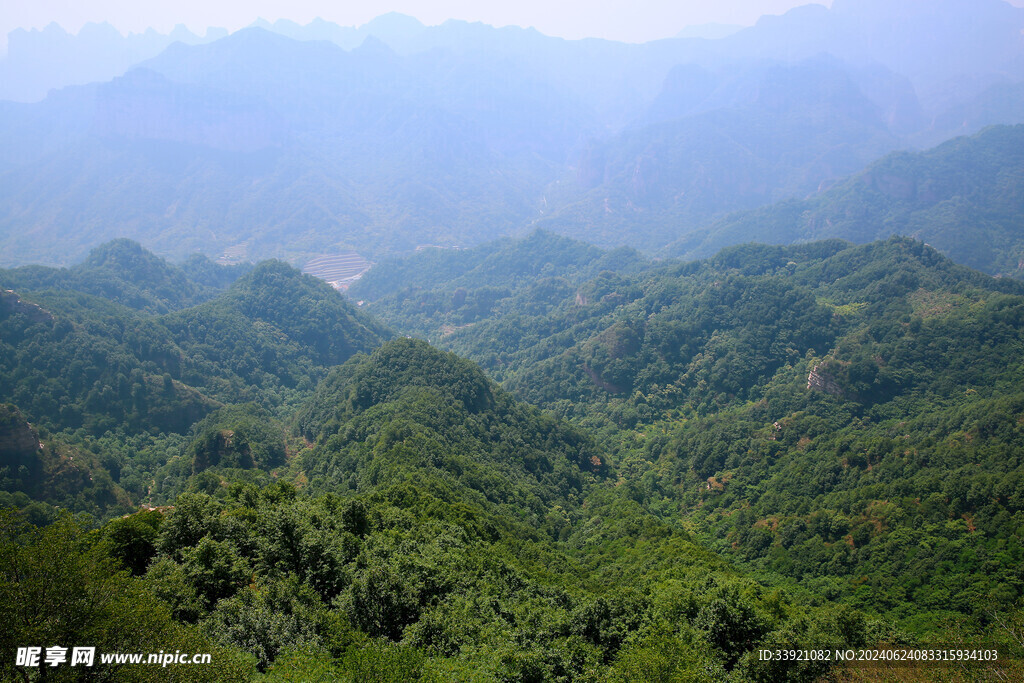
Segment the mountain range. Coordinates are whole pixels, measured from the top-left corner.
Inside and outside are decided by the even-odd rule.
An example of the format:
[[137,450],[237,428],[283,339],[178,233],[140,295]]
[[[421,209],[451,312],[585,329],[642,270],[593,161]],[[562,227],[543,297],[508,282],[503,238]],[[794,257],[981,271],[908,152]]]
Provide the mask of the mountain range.
[[[119,236],[140,240],[161,254],[182,258],[193,252],[242,258],[279,257],[298,263],[315,255],[353,249],[373,259],[422,245],[465,246],[542,227],[608,247],[625,244],[653,252],[736,211],[815,195],[894,150],[927,147],[990,125],[1024,122],[1019,63],[1024,52],[1022,11],[998,0],[944,2],[940,11],[913,0],[890,3],[846,3],[798,8],[721,38],[676,38],[636,45],[599,40],[566,41],[524,29],[452,21],[432,28],[392,14],[354,30],[319,21],[305,26],[282,22],[254,26],[215,40],[177,41],[107,82],[65,87],[36,102],[0,102],[0,238],[4,264],[73,264],[99,243]],[[13,41],[5,65],[44,46],[50,30]]]
[[[1024,10],[999,0],[833,0],[739,27],[704,27],[645,45],[551,38],[532,30],[450,21],[435,27],[392,13],[361,27],[264,21],[235,32],[121,35],[107,25],[13,33],[1,69],[0,151],[0,624],[0,680],[31,679],[31,648],[95,647],[97,680],[162,680],[164,668],[110,664],[109,652],[209,653],[210,663],[165,672],[188,681],[623,681],[1024,680]],[[372,266],[339,289],[296,268],[312,256]],[[956,662],[841,662],[839,652],[968,653]],[[46,663],[41,678],[78,681],[80,668]]]
[[1024,206],[1024,126],[991,127],[972,137],[954,139],[926,152],[895,152],[827,190],[803,200],[789,200],[749,211],[732,214],[667,246],[666,253],[683,257],[710,256],[723,246],[751,241],[782,244],[836,237],[856,242],[866,242],[895,235],[908,235],[923,240],[959,262],[993,274],[1021,277],[1024,254],[1019,225]]
[[[819,680],[852,672],[840,662],[767,662],[757,650],[784,647],[927,648],[955,637],[967,647],[999,647],[998,664],[965,664],[969,673],[1018,678],[1021,546],[1024,284],[961,267],[919,241],[901,237],[859,246],[836,239],[791,246],[742,245],[697,262],[651,261],[630,250],[606,251],[551,233],[459,251],[429,250],[381,264],[359,285],[360,307],[280,261],[233,269],[195,260],[179,268],[124,240],[102,245],[73,268],[20,267],[1,272],[0,327],[0,609],[13,628],[0,632],[0,644],[87,630],[104,649],[126,646],[157,634],[163,646],[219,653],[196,680],[378,679],[383,680]],[[133,641],[117,628],[145,609],[148,628]],[[22,669],[5,658],[0,668],[10,678]]]

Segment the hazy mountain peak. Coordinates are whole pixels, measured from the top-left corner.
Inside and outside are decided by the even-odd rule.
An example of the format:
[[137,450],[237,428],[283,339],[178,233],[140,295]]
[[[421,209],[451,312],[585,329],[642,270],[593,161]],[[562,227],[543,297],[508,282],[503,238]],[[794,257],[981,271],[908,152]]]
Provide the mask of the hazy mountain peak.
[[68,32],[60,25],[54,21],[46,25],[42,31],[37,31],[36,29],[32,29],[27,33],[36,33],[53,34],[68,35]]
[[89,22],[84,24],[78,33],[79,36],[87,36],[91,38],[96,38],[107,39],[115,37],[121,37],[122,35],[115,27],[108,22]]
[[392,57],[396,54],[387,43],[374,35],[371,34],[366,36],[362,43],[356,48],[352,52],[364,57],[374,57],[387,58]]
[[1021,13],[1022,11],[1004,0],[833,0],[830,11],[839,16],[850,16],[879,18],[895,13],[957,13],[964,12],[980,17],[994,12],[1007,13]]
[[236,31],[225,38],[217,42],[228,44],[247,44],[262,43],[283,44],[294,42],[295,40],[273,30],[268,26],[254,24]]
[[0,98],[26,102],[42,99],[50,89],[108,80],[124,73],[134,64],[153,57],[175,42],[191,44],[210,41],[227,33],[222,29],[208,29],[204,38],[194,34],[182,25],[176,26],[171,33],[165,35],[148,28],[144,33],[123,35],[114,26],[104,23],[86,23],[77,34],[71,34],[55,22],[40,30],[16,30],[9,33],[7,56],[0,61]]
[[427,27],[414,17],[393,11],[376,17],[360,27],[372,33],[380,32],[386,34],[395,34],[401,32],[417,32]]
[[820,21],[826,19],[830,14],[830,10],[826,6],[819,4],[808,4],[795,7],[780,15],[764,15],[759,18],[755,24],[755,27],[763,27],[784,22],[803,21]]

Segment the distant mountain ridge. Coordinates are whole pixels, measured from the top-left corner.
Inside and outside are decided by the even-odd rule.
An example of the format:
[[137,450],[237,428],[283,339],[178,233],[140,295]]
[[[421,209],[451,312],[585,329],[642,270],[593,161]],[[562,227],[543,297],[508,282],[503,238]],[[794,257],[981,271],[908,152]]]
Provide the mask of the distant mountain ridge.
[[585,153],[574,182],[565,180],[555,191],[560,192],[560,206],[536,222],[538,226],[606,246],[615,246],[623,235],[630,235],[632,244],[651,251],[668,242],[686,226],[700,225],[732,208],[766,205],[786,197],[808,195],[823,183],[852,172],[900,145],[881,108],[864,95],[845,66],[832,59],[815,59],[793,65],[758,65],[724,79],[709,72],[694,74],[686,86],[672,80],[648,115],[651,123],[626,130],[619,135],[593,144]]
[[940,8],[914,0],[801,7],[720,39],[675,38],[638,45],[602,40],[561,41],[528,29],[452,21],[433,27],[393,14],[351,31],[322,22],[261,24],[200,45],[177,42],[111,81],[58,89],[38,103],[0,102],[0,264],[72,264],[98,244],[121,236],[143,241],[163,255],[179,258],[197,251],[214,257],[243,248],[250,257],[300,260],[325,253],[355,251],[372,260],[427,244],[464,247],[542,227],[605,247],[628,245],[652,252],[732,212],[814,194],[893,150],[938,143],[953,135],[972,134],[988,123],[1024,123],[1022,11],[999,0],[944,0]]
[[991,127],[974,136],[952,140],[934,149],[919,153],[897,152],[882,159],[825,192],[803,200],[792,200],[729,216],[687,236],[666,248],[666,254],[688,258],[708,256],[724,246],[752,241],[780,244],[837,237],[860,243],[902,234],[926,241],[959,263],[993,274],[1021,277],[1024,272],[1024,233],[1021,228],[1024,211],[1024,125]]
[[30,102],[40,100],[52,89],[104,80],[120,75],[133,65],[158,53],[175,42],[193,44],[215,40],[228,35],[227,29],[209,28],[203,36],[196,35],[180,24],[167,34],[162,34],[151,28],[143,33],[123,35],[108,23],[87,23],[75,34],[70,34],[54,22],[40,30],[16,29],[8,34],[6,55],[0,62],[0,100]]
[[[796,7],[781,15],[765,15],[752,27],[716,25],[683,28],[677,37],[638,46],[597,39],[570,41],[547,37],[534,30],[515,27],[497,28],[454,19],[437,26],[426,26],[413,17],[394,12],[379,16],[361,26],[343,26],[318,18],[305,25],[284,18],[273,22],[260,19],[250,24],[296,40],[329,41],[348,51],[373,37],[403,56],[435,49],[456,50],[519,51],[527,45],[542,50],[537,57],[548,61],[571,45],[588,50],[604,67],[609,56],[633,61],[644,52],[659,54],[674,53],[676,63],[724,57],[747,59],[755,56],[790,61],[804,59],[825,52],[856,64],[878,63],[906,76],[927,91],[965,73],[999,74],[1016,81],[1012,67],[1024,50],[1019,32],[1024,26],[1024,10],[1001,0],[943,0],[926,3],[915,0],[842,0],[828,8],[814,3]],[[11,33],[7,60],[24,69],[33,61],[32,55],[62,50],[80,63],[89,63],[91,53],[120,49],[141,61],[176,41],[187,43],[204,42],[227,35],[224,29],[209,29],[205,37],[196,36],[180,25],[164,36],[151,29],[145,33],[123,36],[110,25],[92,23],[73,36],[54,23],[42,31],[17,29]],[[47,90],[74,82],[85,83],[81,80],[47,84]],[[125,62],[121,72],[110,71],[108,78],[121,73],[133,62]]]

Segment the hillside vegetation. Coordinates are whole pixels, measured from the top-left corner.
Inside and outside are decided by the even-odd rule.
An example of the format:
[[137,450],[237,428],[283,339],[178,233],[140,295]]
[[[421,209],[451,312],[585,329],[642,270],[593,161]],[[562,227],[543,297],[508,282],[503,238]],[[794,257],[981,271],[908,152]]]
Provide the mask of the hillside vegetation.
[[[0,393],[39,430],[45,449],[20,449],[18,457],[29,461],[67,451],[66,462],[84,449],[83,464],[98,459],[110,475],[82,485],[89,489],[104,485],[116,495],[122,485],[135,501],[158,494],[167,475],[154,477],[196,423],[224,405],[254,403],[281,418],[299,406],[331,367],[376,346],[390,333],[358,312],[330,287],[279,262],[262,263],[221,293],[125,240],[98,248],[86,263],[69,270],[21,268],[0,273],[0,281],[22,288],[2,294],[0,313]],[[56,486],[38,498],[75,509],[103,512],[103,508],[72,501],[75,493]],[[27,486],[38,478],[39,464],[18,475],[19,467],[8,468],[6,475]],[[207,302],[185,308],[181,292],[206,292]],[[184,483],[178,471],[169,477],[171,489]],[[136,265],[132,268],[103,268],[110,261]],[[174,303],[180,309],[170,313],[153,313]],[[128,300],[138,306],[136,310],[120,302]]]
[[[628,251],[609,252],[539,232],[526,239],[457,252],[436,251],[381,266],[358,287],[381,296],[357,310],[335,291],[279,262],[263,262],[236,279],[212,266],[178,269],[125,242],[104,247],[93,259],[156,263],[163,276],[137,282],[138,309],[73,288],[94,281],[48,270],[34,280],[50,287],[4,295],[0,423],[0,604],[5,648],[92,634],[100,650],[153,648],[216,653],[215,667],[177,670],[190,680],[812,681],[858,673],[824,661],[764,661],[759,649],[912,646],[951,642],[1001,647],[998,665],[965,664],[964,675],[1018,676],[1024,480],[1022,468],[1024,285],[956,266],[933,249],[905,238],[859,246],[835,240],[794,247],[743,246],[695,263],[649,262]],[[158,290],[164,281],[186,282],[206,302],[189,305]],[[145,668],[100,669],[113,680],[147,679]],[[423,330],[456,353],[387,330]],[[113,622],[147,630],[144,640],[125,640]],[[401,273],[415,288],[395,287],[387,273]],[[5,677],[23,672],[4,659]]]
[[[800,586],[903,620],[915,630],[941,629],[945,619],[970,617],[983,624],[994,604],[1014,605],[1019,598],[1021,464],[1017,456],[1024,346],[1020,328],[1024,289],[1016,282],[990,278],[951,263],[931,248],[904,238],[860,247],[834,240],[795,247],[746,246],[730,249],[709,260],[687,264],[656,264],[632,276],[606,271],[586,282],[549,287],[543,306],[536,306],[536,282],[512,288],[473,320],[450,332],[443,314],[428,335],[446,347],[478,361],[518,397],[565,416],[602,436],[638,498],[667,515],[681,515],[702,530],[711,546],[776,582]],[[442,271],[428,293],[397,292],[370,306],[396,328],[423,329],[422,301],[450,298],[460,275]],[[466,301],[474,299],[474,288],[464,288]]]

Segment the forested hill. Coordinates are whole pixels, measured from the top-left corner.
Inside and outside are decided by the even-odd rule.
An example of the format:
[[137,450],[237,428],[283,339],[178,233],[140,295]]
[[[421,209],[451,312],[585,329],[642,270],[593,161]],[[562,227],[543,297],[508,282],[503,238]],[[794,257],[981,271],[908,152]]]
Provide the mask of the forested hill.
[[[192,425],[222,405],[253,402],[279,416],[303,402],[330,367],[378,345],[390,333],[360,313],[328,285],[278,262],[262,263],[218,295],[214,286],[238,276],[237,270],[191,260],[184,269],[170,265],[132,243],[118,242],[98,248],[85,263],[67,270],[29,267],[0,272],[0,282],[19,289],[0,293],[0,395],[45,436],[55,435],[50,451],[88,446],[112,474],[114,483],[125,483],[137,500],[153,489],[152,474],[167,461],[163,449],[189,432]],[[76,490],[54,490],[41,499],[96,511],[95,502],[75,501]],[[34,466],[22,477],[15,465],[5,476],[37,480],[42,470]],[[105,447],[93,442],[114,432],[123,440]],[[19,463],[36,459],[36,448],[15,454]],[[185,301],[206,297],[207,302],[181,309]],[[152,311],[174,307],[182,310],[157,316]]]
[[489,501],[500,504],[503,516],[539,524],[550,505],[578,503],[594,476],[605,479],[609,474],[608,458],[587,435],[513,400],[471,363],[418,341],[399,339],[385,344],[368,357],[357,356],[331,373],[299,416],[299,428],[307,439],[317,439],[318,447],[304,457],[303,468],[309,477],[311,490],[337,492],[366,485],[369,471],[375,484],[406,479],[410,470],[426,470],[422,485],[479,504]]
[[896,152],[870,165],[866,170],[809,199],[785,201],[748,212],[731,215],[680,239],[665,250],[670,255],[691,258],[709,256],[724,246],[751,241],[788,243],[837,237],[860,243],[887,238],[894,234],[910,236],[925,241],[955,261],[989,273],[1020,277],[1024,272],[1024,234],[1021,229],[1024,212],[1024,126],[993,126],[972,137],[958,138],[926,152]]
[[651,262],[632,249],[622,248],[608,251],[568,238],[539,230],[524,239],[498,241],[467,250],[427,250],[411,258],[393,258],[378,264],[348,290],[349,297],[357,301],[369,300],[376,313],[386,319],[392,314],[384,310],[398,307],[403,332],[434,339],[500,313],[517,314],[524,311],[539,312],[565,297],[571,288],[604,272],[637,273],[649,267]]
[[[60,637],[70,618],[102,648],[127,648],[123,625],[146,613],[145,643],[217,654],[214,665],[195,674],[198,680],[251,680],[264,670],[270,678],[484,680],[666,679],[716,672],[719,677],[785,676],[810,681],[826,669],[819,663],[761,663],[753,652],[760,643],[876,642],[900,631],[856,611],[827,609],[760,586],[702,547],[692,534],[652,514],[617,475],[611,453],[583,430],[513,399],[471,362],[408,338],[381,343],[384,329],[354,310],[329,287],[274,261],[257,266],[224,293],[201,305],[157,316],[66,288],[4,295],[2,393],[17,403],[0,405],[0,504],[19,510],[0,513],[0,616],[13,627],[0,633],[0,647]],[[42,502],[113,518],[94,532]],[[64,597],[41,603],[40,585]],[[160,505],[118,518],[139,503]],[[15,675],[11,659],[0,660],[5,675]]]
[[25,292],[51,289],[76,291],[97,296],[145,313],[164,313],[197,304],[213,297],[251,269],[251,265],[219,266],[197,253],[181,266],[175,266],[149,252],[136,242],[124,238],[105,243],[93,249],[82,263],[66,268],[28,266],[0,271],[0,286],[14,291]]
[[[731,248],[704,262],[655,264],[635,276],[606,272],[575,286],[564,280],[542,307],[531,306],[532,285],[522,285],[457,330],[433,329],[432,339],[479,362],[518,397],[553,410],[602,435],[640,500],[698,523],[720,550],[783,582],[796,581],[871,610],[907,619],[914,629],[938,629],[945,618],[986,621],[983,605],[1015,605],[1019,599],[1017,574],[1024,552],[1016,535],[1024,514],[1019,493],[1024,474],[1019,457],[1024,345],[1021,334],[1024,286],[1013,280],[992,278],[956,265],[928,246],[903,238],[857,246],[836,240],[793,247],[746,246]],[[373,305],[396,328],[423,329],[419,296],[396,293]],[[930,550],[912,553],[905,545],[911,529],[924,536]],[[951,570],[942,562],[950,553],[972,557]],[[440,301],[452,293],[441,284],[430,296]]]
[[[544,241],[534,257],[547,264],[543,274],[514,283],[496,277],[501,286],[466,286],[477,264],[450,259],[443,268],[434,267],[433,255],[419,255],[394,265],[382,265],[373,282],[400,279],[404,273],[417,272],[419,287],[398,290],[377,286],[356,290],[358,297],[378,291],[386,294],[367,303],[368,309],[400,330],[415,332],[482,363],[494,376],[504,380],[523,375],[522,387],[535,402],[543,396],[570,398],[566,385],[557,388],[563,371],[573,374],[573,400],[629,395],[635,387],[648,394],[653,384],[670,383],[689,372],[674,363],[717,357],[704,343],[720,343],[722,330],[733,327],[738,335],[763,327],[751,340],[771,347],[747,349],[748,362],[720,364],[727,373],[755,373],[757,367],[774,368],[794,353],[802,357],[812,347],[820,353],[839,332],[843,313],[862,310],[873,300],[876,312],[901,302],[900,298],[917,289],[942,290],[966,286],[1017,294],[1023,290],[1017,281],[992,278],[952,263],[933,249],[906,239],[860,246],[837,240],[783,248],[752,245],[729,248],[710,259],[693,263],[665,262],[616,266],[611,252],[600,257],[601,269],[581,270],[541,256],[552,251]],[[747,391],[756,376],[738,374],[727,383],[735,390]],[[528,252],[533,238],[503,248],[500,253]],[[552,375],[552,368],[537,363],[566,363],[566,369]],[[701,401],[713,400],[717,393],[700,389]],[[776,335],[785,335],[793,344],[779,344]],[[675,372],[669,380],[654,377]],[[594,377],[608,385],[603,390]]]
[[[356,309],[330,287],[279,262],[262,262],[206,302],[157,315],[151,307],[176,301],[158,288],[183,276],[200,297],[235,277],[206,262],[178,270],[123,242],[108,249],[157,266],[153,281],[140,280],[138,309],[75,289],[67,271],[4,271],[5,282],[33,273],[48,289],[3,292],[0,314],[0,508],[0,592],[0,650],[83,632],[108,651],[144,648],[216,653],[212,666],[188,674],[197,680],[813,681],[856,674],[823,661],[764,661],[757,650],[937,644],[1000,645],[998,668],[965,663],[964,676],[1021,677],[1021,581],[1024,486],[1024,284],[959,267],[923,243],[903,238],[857,246],[837,240],[786,247],[745,245],[696,263],[653,262],[540,233],[468,252],[423,252],[411,262],[390,264],[361,286],[383,296]],[[448,351],[400,334],[411,328],[429,330]],[[421,290],[393,286],[386,273],[405,273]],[[447,302],[431,324],[422,302]],[[0,660],[0,678],[21,674],[9,658]],[[469,316],[459,301],[488,301]],[[114,680],[131,676],[99,666]]]
[[500,240],[469,249],[454,249],[428,248],[414,258],[392,257],[377,265],[348,289],[349,298],[377,300],[400,290],[428,290],[441,286],[452,288],[510,288],[554,276],[579,281],[592,277],[602,270],[637,271],[647,266],[649,260],[630,248],[603,250],[581,241],[571,239],[542,230],[536,230],[525,238]]

